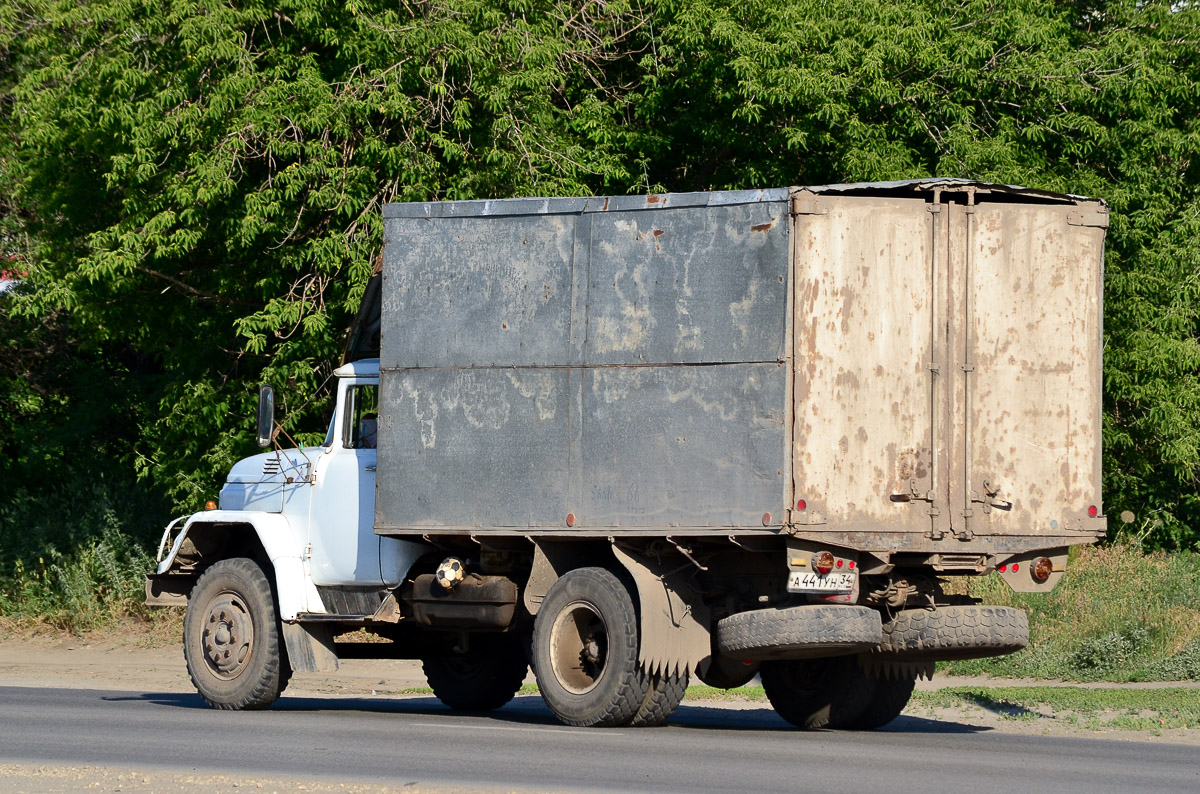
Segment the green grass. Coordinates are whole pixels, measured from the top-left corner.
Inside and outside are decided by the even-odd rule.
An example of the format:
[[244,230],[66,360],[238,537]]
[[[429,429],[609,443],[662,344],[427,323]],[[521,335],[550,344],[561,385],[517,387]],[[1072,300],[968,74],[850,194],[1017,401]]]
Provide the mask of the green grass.
[[744,686],[726,690],[703,685],[688,686],[684,700],[724,701],[729,702],[767,702],[762,686]]
[[970,581],[969,594],[983,599],[985,603],[1014,606],[1024,609],[1030,615],[1031,641],[1027,649],[1007,657],[956,662],[938,666],[942,673],[960,675],[988,674],[997,676],[1111,682],[1191,680],[1200,678],[1200,555],[1191,552],[1145,553],[1128,542],[1108,546],[1082,548],[1073,553],[1066,575],[1053,592],[1046,594],[1015,594],[994,575]]
[[910,710],[964,707],[990,711],[1005,719],[1032,721],[1048,719],[1091,730],[1115,730],[1158,731],[1166,729],[1200,727],[1200,691],[1186,688],[1138,689],[1088,689],[1076,687],[1037,687],[958,687],[914,693],[909,706]]

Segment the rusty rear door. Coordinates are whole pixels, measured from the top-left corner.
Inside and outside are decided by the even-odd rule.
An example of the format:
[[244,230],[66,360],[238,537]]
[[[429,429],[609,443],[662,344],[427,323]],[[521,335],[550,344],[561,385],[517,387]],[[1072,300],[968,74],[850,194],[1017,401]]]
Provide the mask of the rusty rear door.
[[1100,504],[1101,266],[1107,214],[1102,203],[956,180],[804,189],[793,192],[795,315],[794,329],[793,520],[803,536],[840,534],[834,542],[866,550],[960,554],[1013,552],[1094,540],[1105,528]]
[[954,380],[951,414],[954,419],[950,504],[951,530],[961,539],[990,536],[1066,537],[1079,532],[1091,538],[1104,530],[1101,500],[1101,398],[1102,258],[1107,212],[1100,202],[1041,202],[993,191],[950,194],[946,207],[950,244],[950,359]]
[[947,519],[940,507],[948,494],[937,474],[933,452],[942,433],[934,406],[945,401],[936,370],[935,328],[946,325],[943,311],[935,297],[947,272],[945,220],[922,196],[827,196],[800,190],[794,197],[795,366],[793,479],[797,502],[793,520],[812,531],[887,533],[894,536],[924,536]]

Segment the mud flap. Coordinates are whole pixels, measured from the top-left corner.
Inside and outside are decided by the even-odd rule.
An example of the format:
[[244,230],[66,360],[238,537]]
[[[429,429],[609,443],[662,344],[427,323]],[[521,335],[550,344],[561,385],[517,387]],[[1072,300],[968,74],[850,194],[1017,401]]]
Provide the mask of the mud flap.
[[859,654],[858,661],[860,665],[868,675],[889,680],[919,679],[932,680],[935,672],[935,662],[931,660],[907,661],[884,660],[870,654]]
[[696,593],[687,583],[677,564],[665,564],[656,560],[634,555],[613,545],[615,555],[633,577],[638,591],[640,622],[639,662],[647,673],[671,676],[694,672],[711,656],[710,614]]
[[294,672],[332,672],[337,670],[339,666],[338,656],[334,648],[332,630],[327,626],[314,625],[310,626],[292,622],[284,622],[281,627],[290,666]]

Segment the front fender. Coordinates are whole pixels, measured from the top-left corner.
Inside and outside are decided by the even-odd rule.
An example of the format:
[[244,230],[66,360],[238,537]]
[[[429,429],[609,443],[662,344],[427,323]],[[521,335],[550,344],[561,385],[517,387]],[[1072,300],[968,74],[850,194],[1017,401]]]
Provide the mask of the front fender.
[[[188,548],[190,554],[198,551],[196,542],[207,533],[227,532],[236,528],[247,528],[253,531],[274,571],[280,619],[286,621],[294,620],[299,612],[326,612],[318,593],[304,565],[304,540],[300,538],[282,514],[252,511],[209,510],[189,516],[165,556],[160,559],[155,576],[162,577],[179,568],[181,550]],[[168,544],[170,535],[178,524],[178,519],[167,527],[160,549]]]

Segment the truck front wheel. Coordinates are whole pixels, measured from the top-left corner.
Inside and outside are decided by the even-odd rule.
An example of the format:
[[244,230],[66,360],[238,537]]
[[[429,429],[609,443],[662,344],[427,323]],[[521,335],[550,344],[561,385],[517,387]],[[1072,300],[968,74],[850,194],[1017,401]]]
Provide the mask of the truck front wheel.
[[184,653],[190,678],[203,698],[213,708],[233,710],[266,708],[277,699],[290,678],[291,669],[281,649],[281,633],[270,583],[262,568],[255,561],[245,558],[234,558],[216,562],[199,578],[190,596],[184,622]]
[[558,719],[571,726],[608,727],[630,724],[647,699],[652,679],[640,670],[638,655],[638,618],[630,591],[615,574],[603,568],[591,567],[568,572],[551,587],[540,607],[534,623],[533,644],[534,667],[543,699]]

